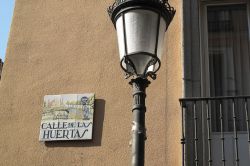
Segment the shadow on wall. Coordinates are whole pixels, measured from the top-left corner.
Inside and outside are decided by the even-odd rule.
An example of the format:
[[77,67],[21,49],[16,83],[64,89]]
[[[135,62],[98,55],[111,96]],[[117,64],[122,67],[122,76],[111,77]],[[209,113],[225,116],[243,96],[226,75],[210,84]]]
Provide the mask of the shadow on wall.
[[67,141],[45,142],[45,145],[48,147],[86,147],[101,146],[102,137],[103,127],[104,118],[105,110],[105,100],[101,99],[96,99],[95,102],[94,120],[93,133],[93,139],[91,140],[84,141],[80,140],[74,141]]
[[1,75],[3,66],[3,62],[0,58],[0,81],[1,79]]

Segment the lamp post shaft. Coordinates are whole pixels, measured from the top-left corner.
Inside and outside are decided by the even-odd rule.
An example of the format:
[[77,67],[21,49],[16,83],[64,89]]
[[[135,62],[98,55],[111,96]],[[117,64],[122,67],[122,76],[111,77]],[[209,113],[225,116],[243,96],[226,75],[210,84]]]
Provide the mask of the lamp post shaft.
[[145,104],[146,92],[145,94],[146,87],[151,83],[146,79],[142,78],[138,77],[139,78],[133,79],[131,80],[130,84],[132,85],[133,89],[133,108],[132,110],[133,114],[132,133],[132,166],[144,166],[145,146],[146,135],[145,120],[145,116],[146,108]]

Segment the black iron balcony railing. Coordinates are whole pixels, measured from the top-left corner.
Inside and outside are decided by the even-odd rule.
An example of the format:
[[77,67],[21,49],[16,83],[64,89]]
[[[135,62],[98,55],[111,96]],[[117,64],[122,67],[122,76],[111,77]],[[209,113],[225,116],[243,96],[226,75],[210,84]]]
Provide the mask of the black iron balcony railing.
[[183,162],[183,166],[250,166],[249,150],[250,144],[249,116],[250,96],[236,96],[234,97],[219,97],[197,98],[184,98],[180,99],[182,118],[182,138],[181,140],[183,153],[182,158]]

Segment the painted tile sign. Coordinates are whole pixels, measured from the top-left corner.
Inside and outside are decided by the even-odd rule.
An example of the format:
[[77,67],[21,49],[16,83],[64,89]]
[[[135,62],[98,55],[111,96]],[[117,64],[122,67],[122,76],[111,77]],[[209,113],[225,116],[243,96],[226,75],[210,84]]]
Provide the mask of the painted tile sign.
[[92,139],[93,122],[94,108],[94,102],[95,98],[94,94],[65,94],[61,95],[48,95],[44,96],[44,101],[42,117],[39,140],[42,141],[47,141],[68,140],[88,140]]

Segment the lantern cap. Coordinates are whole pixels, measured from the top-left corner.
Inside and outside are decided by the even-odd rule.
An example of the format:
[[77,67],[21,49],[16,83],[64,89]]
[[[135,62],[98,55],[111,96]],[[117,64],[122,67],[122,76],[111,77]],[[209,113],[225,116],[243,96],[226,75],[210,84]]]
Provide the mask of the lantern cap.
[[171,21],[173,18],[175,13],[175,9],[169,5],[168,0],[115,0],[115,1],[108,9],[108,13],[114,25],[116,24],[116,21],[120,14],[125,11],[135,9],[143,9],[152,10],[158,12],[165,20],[167,24],[168,25]]

